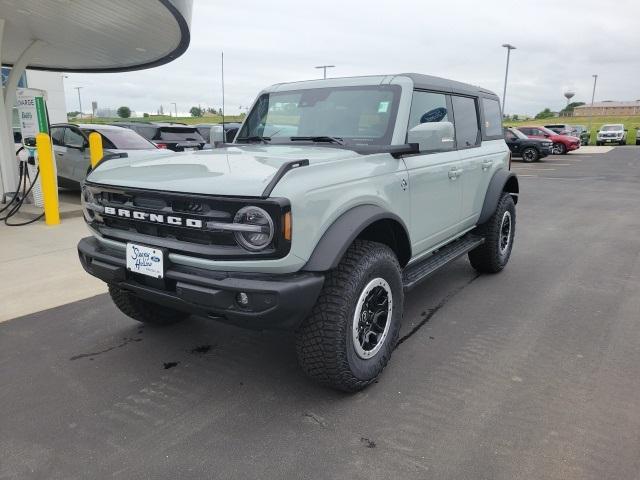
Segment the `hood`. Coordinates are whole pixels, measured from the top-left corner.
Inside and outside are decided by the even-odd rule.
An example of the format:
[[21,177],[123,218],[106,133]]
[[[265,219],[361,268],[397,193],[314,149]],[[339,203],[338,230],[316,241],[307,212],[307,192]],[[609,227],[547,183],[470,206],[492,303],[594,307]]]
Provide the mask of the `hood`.
[[259,197],[276,173],[281,165],[290,161],[307,159],[311,165],[350,158],[360,155],[350,150],[328,147],[320,147],[305,145],[243,145],[195,152],[173,152],[169,155],[145,154],[108,160],[98,166],[86,179],[91,182],[108,185],[188,193]]

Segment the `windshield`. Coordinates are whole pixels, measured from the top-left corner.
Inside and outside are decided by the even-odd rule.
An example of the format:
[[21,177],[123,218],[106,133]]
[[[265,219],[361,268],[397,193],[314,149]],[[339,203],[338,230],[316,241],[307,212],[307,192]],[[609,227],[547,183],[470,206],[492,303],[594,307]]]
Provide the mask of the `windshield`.
[[601,129],[601,131],[619,131],[623,130],[623,126],[621,125],[604,125]]
[[104,148],[112,149],[135,150],[152,149],[156,147],[140,135],[129,129],[122,128],[117,130],[105,130],[101,131],[97,130],[83,129],[83,130],[87,135],[93,131],[97,131],[102,136]]
[[506,130],[511,133],[520,139],[528,139],[528,138],[525,134],[514,128],[510,128]]
[[338,139],[349,145],[390,145],[401,89],[395,85],[380,86],[333,87],[268,93],[261,96],[251,111],[237,139],[241,143],[260,137],[269,137],[274,144],[299,140],[318,141],[325,139]]
[[545,133],[549,135],[555,135],[558,133],[548,128],[544,127],[537,127]]

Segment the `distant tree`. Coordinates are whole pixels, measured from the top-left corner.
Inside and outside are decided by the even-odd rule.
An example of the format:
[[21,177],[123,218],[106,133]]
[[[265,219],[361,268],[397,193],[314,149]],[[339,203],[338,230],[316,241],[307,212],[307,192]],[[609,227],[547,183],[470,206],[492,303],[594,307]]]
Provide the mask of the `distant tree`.
[[219,114],[217,115],[223,115],[223,111],[222,108],[219,108],[217,113]]
[[535,115],[535,119],[542,119],[553,118],[554,114],[549,108],[545,108],[544,110]]
[[511,119],[514,121],[518,121],[519,120],[519,116],[517,114],[513,114],[515,115],[512,115]]
[[199,117],[203,116],[203,110],[200,108],[195,106],[190,109],[190,113],[192,117]]
[[131,111],[129,107],[125,106],[122,106],[117,109],[117,115],[121,118],[129,118],[131,115]]
[[247,114],[246,112],[242,112],[239,114],[239,118],[245,118]]
[[573,113],[574,108],[580,106],[585,105],[585,102],[571,102],[564,108],[560,111],[560,115],[566,116]]
[[81,112],[77,111],[70,111],[72,112],[68,112],[67,115],[68,118],[75,118],[79,116]]
[[212,114],[216,114],[217,112],[215,108],[211,107],[207,107],[206,110],[207,113]]
[[143,113],[143,118],[147,118],[149,117],[149,113]]

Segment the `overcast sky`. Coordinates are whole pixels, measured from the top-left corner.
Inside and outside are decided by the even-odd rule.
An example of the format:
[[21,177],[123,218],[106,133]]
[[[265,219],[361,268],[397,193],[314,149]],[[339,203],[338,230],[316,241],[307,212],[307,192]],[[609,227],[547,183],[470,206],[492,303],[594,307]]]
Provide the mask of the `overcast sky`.
[[194,0],[191,43],[186,53],[176,61],[161,67],[139,72],[107,74],[70,74],[65,83],[68,110],[77,110],[77,96],[72,87],[81,86],[85,106],[95,99],[101,108],[128,105],[133,111],[155,113],[162,103],[166,112],[171,102],[177,102],[178,112],[186,112],[194,105],[221,107],[220,51],[225,51],[226,112],[237,113],[240,107],[250,105],[259,90],[270,84],[318,77],[323,73],[315,65],[334,64],[328,75],[337,76],[415,72],[440,76],[483,86],[502,96],[506,51],[501,45],[508,42],[518,47],[512,52],[506,103],[506,113],[534,114],[547,107],[558,111],[566,102],[562,94],[568,89],[576,91],[573,101],[590,101],[594,73],[599,75],[595,100],[640,100],[640,0],[592,1],[539,0],[526,2],[501,0],[396,1],[326,0],[321,1],[280,0],[262,1]]

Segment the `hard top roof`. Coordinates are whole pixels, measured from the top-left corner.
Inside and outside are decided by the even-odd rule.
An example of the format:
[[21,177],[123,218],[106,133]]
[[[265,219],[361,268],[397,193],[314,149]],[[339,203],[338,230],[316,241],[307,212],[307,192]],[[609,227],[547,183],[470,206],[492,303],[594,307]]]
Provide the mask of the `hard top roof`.
[[321,88],[328,86],[336,87],[343,86],[357,86],[360,79],[365,85],[388,84],[400,77],[409,78],[412,82],[415,88],[429,90],[433,90],[466,95],[491,97],[497,99],[497,95],[489,90],[469,84],[439,77],[415,73],[400,73],[398,74],[343,77],[335,77],[324,79],[316,79],[276,84],[266,89],[265,92],[276,91],[284,91],[288,89]]

